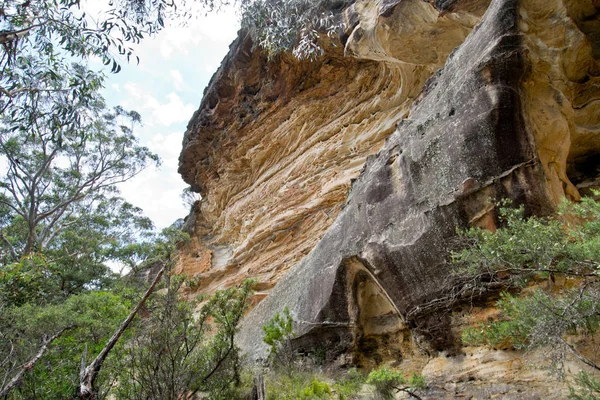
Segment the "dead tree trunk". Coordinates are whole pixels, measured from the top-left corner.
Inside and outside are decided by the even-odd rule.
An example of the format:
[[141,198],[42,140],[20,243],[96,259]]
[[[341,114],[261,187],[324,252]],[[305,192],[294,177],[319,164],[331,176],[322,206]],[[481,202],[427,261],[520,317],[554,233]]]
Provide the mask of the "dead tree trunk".
[[259,373],[254,378],[254,385],[252,391],[251,399],[254,400],[266,400],[266,391],[264,379],[263,375]]
[[97,389],[95,386],[95,381],[100,371],[102,366],[108,355],[133,320],[136,315],[151,294],[161,278],[168,264],[169,263],[165,263],[156,276],[154,280],[143,296],[135,307],[113,335],[95,359],[86,367],[85,364],[85,351],[83,357],[80,372],[80,384],[77,392],[78,396],[81,400],[98,400]]
[[62,328],[58,333],[48,338],[44,338],[42,346],[37,353],[29,362],[25,364],[17,374],[8,383],[5,387],[0,390],[0,398],[4,398],[15,387],[19,385],[27,371],[31,370],[47,350],[49,345],[66,331],[73,327]]

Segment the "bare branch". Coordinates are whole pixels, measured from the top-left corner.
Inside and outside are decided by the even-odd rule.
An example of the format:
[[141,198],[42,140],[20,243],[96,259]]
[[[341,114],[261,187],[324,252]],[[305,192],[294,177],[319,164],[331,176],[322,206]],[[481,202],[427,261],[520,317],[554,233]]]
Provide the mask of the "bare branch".
[[583,356],[583,355],[576,350],[574,346],[569,343],[563,338],[559,338],[562,343],[571,351],[573,355],[587,365],[593,368],[598,371],[600,371],[600,366],[599,366],[592,361]]
[[95,400],[96,396],[95,381],[102,366],[108,355],[135,317],[148,298],[152,293],[162,277],[163,274],[169,263],[165,263],[156,276],[151,285],[140,300],[136,306],[113,335],[98,355],[89,366],[85,367],[80,373],[80,384],[78,392],[81,399],[86,399]]
[[398,392],[402,392],[406,393],[410,396],[415,398],[418,400],[422,400],[422,398],[416,394],[411,390],[410,391],[410,387],[395,387],[395,388]]
[[3,232],[0,232],[0,238],[7,246],[9,250],[11,256],[14,261],[17,261],[19,258],[17,253],[14,247],[8,240],[5,236]]
[[47,350],[49,345],[66,331],[73,328],[75,326],[71,326],[62,329],[54,335],[49,338],[44,339],[42,346],[38,352],[29,362],[25,364],[17,374],[5,387],[0,390],[0,398],[7,396],[10,391],[21,382],[26,372],[32,369],[39,360],[45,353]]

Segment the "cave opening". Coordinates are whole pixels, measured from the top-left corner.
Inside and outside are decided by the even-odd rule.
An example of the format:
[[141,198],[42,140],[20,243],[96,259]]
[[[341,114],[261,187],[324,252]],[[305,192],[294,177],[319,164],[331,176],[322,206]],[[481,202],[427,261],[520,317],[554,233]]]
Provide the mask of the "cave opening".
[[576,157],[570,157],[567,163],[567,175],[569,179],[577,188],[582,196],[593,195],[592,190],[600,190],[600,152],[595,151],[585,153]]
[[354,364],[361,367],[372,367],[388,361],[400,362],[410,347],[410,334],[399,313],[376,279],[358,258],[353,257],[346,261],[347,275],[349,314],[354,327],[353,336],[353,346],[352,351]]

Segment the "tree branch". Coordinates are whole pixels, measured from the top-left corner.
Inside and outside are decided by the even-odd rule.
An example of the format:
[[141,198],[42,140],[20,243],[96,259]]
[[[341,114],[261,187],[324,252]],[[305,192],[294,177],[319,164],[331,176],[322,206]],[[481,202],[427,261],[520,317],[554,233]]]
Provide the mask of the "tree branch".
[[45,24],[36,24],[19,30],[11,31],[0,32],[0,45],[6,44],[19,38],[26,35],[28,33],[33,29],[43,26]]
[[417,399],[418,400],[422,400],[422,398],[409,389],[411,388],[409,387],[395,387],[396,390],[400,392],[404,392],[408,394],[408,395]]
[[0,390],[0,398],[7,396],[10,391],[21,382],[26,372],[32,369],[38,361],[45,353],[47,350],[49,345],[66,331],[73,328],[75,326],[71,326],[62,329],[57,333],[49,338],[45,339],[42,346],[38,352],[29,362],[25,364],[17,374],[5,387]]
[[7,245],[11,256],[13,260],[14,261],[18,261],[19,258],[17,253],[13,246],[8,240],[5,236],[3,232],[0,232],[0,239]]
[[593,368],[598,371],[600,371],[600,366],[599,366],[592,361],[588,359],[582,355],[576,350],[574,346],[567,342],[564,338],[560,337],[559,340],[571,351],[574,356],[580,360],[585,364]]
[[95,381],[102,366],[108,355],[135,317],[138,312],[152,293],[160,280],[169,263],[166,262],[156,276],[151,285],[140,300],[136,306],[114,334],[91,364],[80,371],[80,385],[78,389],[78,394],[81,399],[96,399],[96,391],[94,387]]

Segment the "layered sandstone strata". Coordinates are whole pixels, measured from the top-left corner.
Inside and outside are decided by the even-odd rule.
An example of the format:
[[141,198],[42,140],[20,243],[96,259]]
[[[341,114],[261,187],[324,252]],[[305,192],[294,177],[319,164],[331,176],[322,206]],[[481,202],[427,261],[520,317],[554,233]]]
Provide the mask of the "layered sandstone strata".
[[[200,289],[211,291],[220,287],[233,285],[250,276],[259,279],[259,289],[268,290],[279,280],[283,273],[311,251],[335,219],[346,200],[352,180],[357,178],[367,157],[380,149],[385,138],[393,132],[397,122],[408,115],[410,107],[428,78],[441,67],[449,52],[464,40],[485,9],[481,5],[442,15],[435,6],[421,0],[404,0],[381,9],[379,2],[358,2],[345,11],[348,19],[355,21],[345,48],[339,43],[328,48],[326,56],[315,62],[300,62],[285,55],[269,60],[260,51],[252,49],[252,40],[242,32],[207,88],[200,107],[190,122],[184,139],[179,170],[184,180],[203,197],[192,211],[187,224],[194,238],[186,250],[179,271],[200,278]],[[402,34],[394,33],[400,26],[402,20]],[[409,38],[411,45],[401,44]]]
[[203,197],[186,220],[193,240],[184,251],[180,271],[199,277],[200,289],[210,291],[255,276],[263,301],[246,317],[238,343],[254,357],[264,356],[260,327],[287,304],[294,318],[299,345],[308,351],[320,344],[333,353],[364,350],[366,345],[384,344],[397,360],[417,344],[409,330],[422,332],[420,347],[440,350],[452,346],[449,315],[438,300],[448,296],[447,248],[458,227],[477,225],[495,228],[494,198],[510,197],[532,213],[547,214],[565,197],[573,199],[598,184],[600,153],[600,5],[594,0],[454,0],[443,1],[405,0],[397,1],[357,1],[344,12],[350,22],[344,46],[331,47],[318,62],[298,62],[284,55],[268,61],[242,33],[217,72],[187,130],[179,166],[183,177]]

